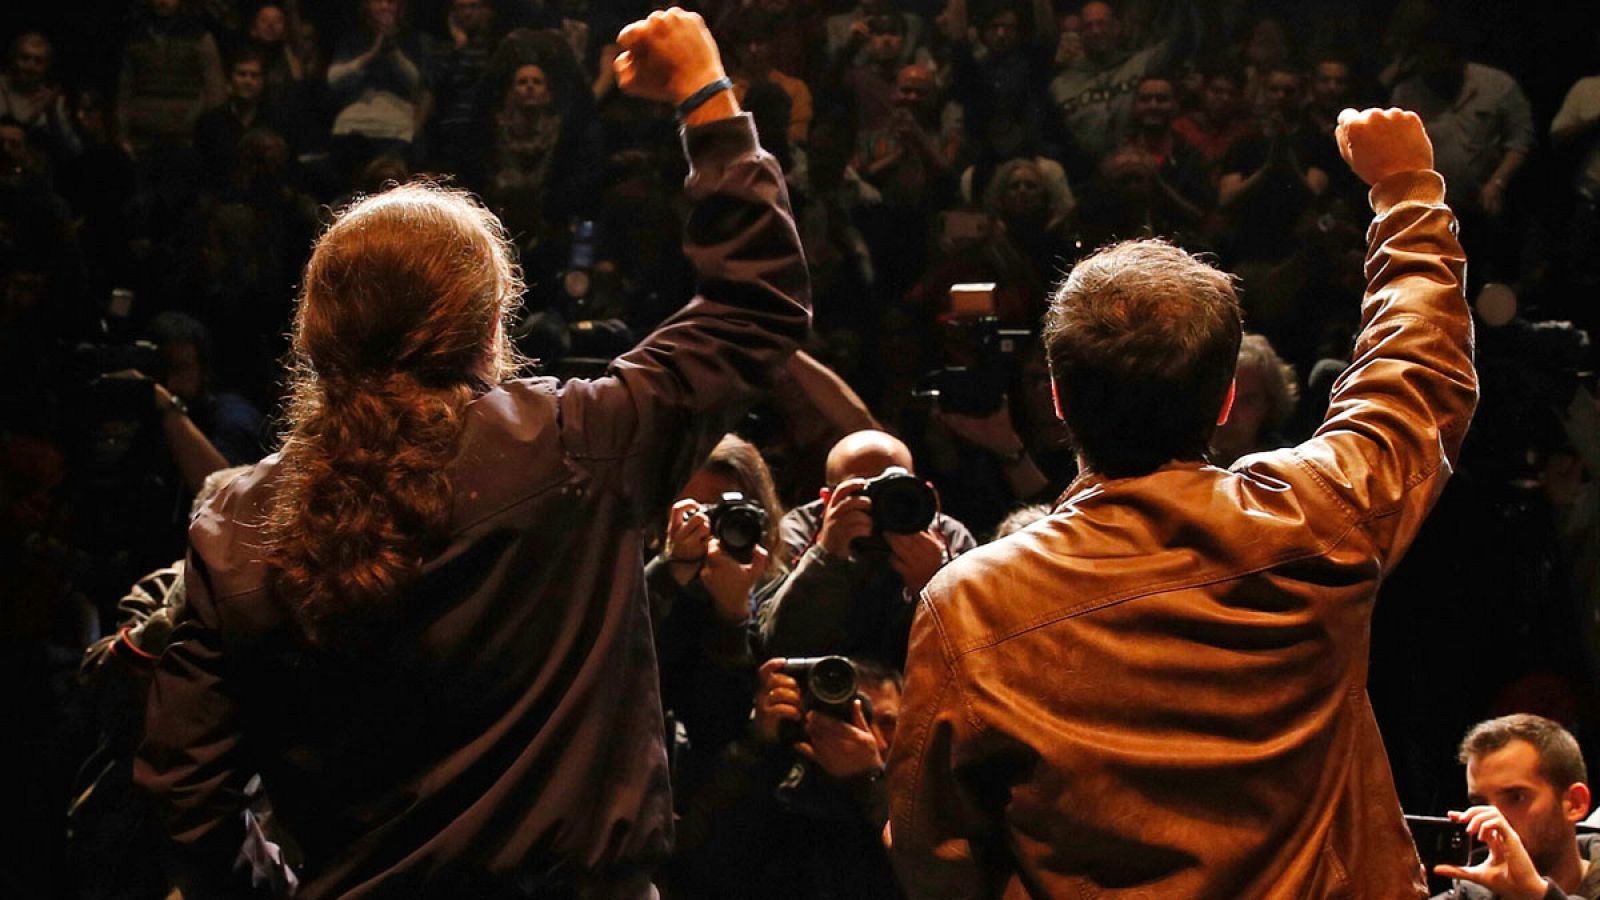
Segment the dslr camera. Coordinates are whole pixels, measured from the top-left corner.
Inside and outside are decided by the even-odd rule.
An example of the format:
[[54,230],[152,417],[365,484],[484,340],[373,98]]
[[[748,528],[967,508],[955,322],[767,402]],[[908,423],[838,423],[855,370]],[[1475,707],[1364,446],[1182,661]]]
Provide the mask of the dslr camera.
[[768,516],[765,509],[739,492],[726,492],[721,495],[720,501],[705,510],[710,522],[712,532],[724,552],[741,563],[747,564],[753,559],[755,547],[761,543],[768,523]]
[[929,484],[900,466],[890,466],[877,476],[868,480],[862,492],[871,502],[871,515],[876,533],[912,534],[925,530],[931,525],[938,507],[937,497]]
[[[863,711],[870,722],[871,712],[867,697],[858,693],[858,681],[855,666],[848,658],[841,656],[824,656],[818,657],[788,659],[780,672],[795,679],[800,689],[802,710],[816,710],[846,722],[853,721],[853,703],[859,698],[863,704]],[[787,719],[779,725],[780,743],[791,744],[803,739],[804,733],[802,723]]]

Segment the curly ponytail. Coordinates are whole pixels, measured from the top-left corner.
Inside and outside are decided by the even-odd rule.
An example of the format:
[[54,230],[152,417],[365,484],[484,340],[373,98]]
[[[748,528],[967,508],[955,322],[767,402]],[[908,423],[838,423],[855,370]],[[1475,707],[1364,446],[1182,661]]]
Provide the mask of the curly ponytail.
[[319,241],[310,260],[295,323],[291,385],[280,477],[265,526],[270,586],[314,644],[338,645],[395,612],[393,603],[447,536],[453,497],[446,469],[457,453],[465,408],[474,396],[513,372],[516,362],[506,337],[505,317],[521,294],[521,282],[497,219],[464,192],[415,183],[358,202],[342,213]]

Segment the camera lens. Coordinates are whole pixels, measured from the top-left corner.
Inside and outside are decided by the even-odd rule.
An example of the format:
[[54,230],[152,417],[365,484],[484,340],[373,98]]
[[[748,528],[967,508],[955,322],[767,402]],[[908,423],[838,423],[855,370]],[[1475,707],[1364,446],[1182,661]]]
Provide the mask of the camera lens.
[[892,467],[869,484],[867,493],[872,503],[872,516],[880,531],[907,534],[923,531],[931,525],[936,512],[937,502],[932,490],[925,482],[899,467]]
[[831,656],[818,659],[811,669],[807,682],[808,691],[820,702],[833,705],[842,705],[847,703],[853,698],[856,691],[856,677],[854,667],[847,658],[836,656]]
[[724,549],[742,562],[748,562],[752,557],[754,547],[760,543],[765,533],[767,518],[765,510],[757,504],[744,498],[742,494],[735,492],[724,493],[720,502],[710,509],[708,513],[713,534]]

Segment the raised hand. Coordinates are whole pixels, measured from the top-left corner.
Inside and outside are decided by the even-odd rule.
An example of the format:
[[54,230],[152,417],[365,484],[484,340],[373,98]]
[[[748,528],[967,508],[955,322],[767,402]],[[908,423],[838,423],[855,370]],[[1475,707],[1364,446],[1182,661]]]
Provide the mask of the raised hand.
[[1346,109],[1340,113],[1336,138],[1341,154],[1356,175],[1370,186],[1391,175],[1434,168],[1433,148],[1420,118],[1413,112],[1391,108],[1386,110],[1370,109],[1359,112],[1353,109]]
[[617,42],[621,49],[614,62],[620,88],[627,93],[644,98],[680,104],[697,90],[726,75],[717,46],[700,15],[674,7],[650,13],[648,18],[629,24],[619,34]]
[[1465,825],[1467,832],[1485,844],[1489,851],[1489,859],[1475,866],[1463,867],[1443,864],[1435,866],[1434,873],[1441,876],[1469,881],[1489,888],[1495,896],[1511,900],[1538,900],[1546,896],[1547,886],[1535,867],[1515,830],[1495,806],[1474,806],[1463,812],[1451,811],[1448,817]]

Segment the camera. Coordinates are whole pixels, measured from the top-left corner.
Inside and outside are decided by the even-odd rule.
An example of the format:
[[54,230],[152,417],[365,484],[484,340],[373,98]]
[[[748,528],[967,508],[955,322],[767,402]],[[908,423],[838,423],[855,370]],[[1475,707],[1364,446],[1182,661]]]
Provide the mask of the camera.
[[710,522],[711,530],[724,552],[741,563],[748,563],[753,559],[755,547],[760,544],[765,533],[768,517],[765,509],[739,492],[726,492],[721,495],[720,501],[705,510]]
[[935,400],[942,411],[976,417],[990,415],[999,409],[1016,369],[1016,358],[1033,334],[1028,329],[1003,327],[999,319],[992,315],[981,315],[974,318],[959,318],[946,323],[947,356],[968,364],[952,364],[925,374],[914,390],[913,397]]
[[876,532],[911,534],[924,531],[931,525],[937,511],[938,503],[933,488],[901,466],[890,466],[877,476],[866,481],[862,494],[871,500],[871,514]]
[[[853,720],[853,703],[858,699],[862,700],[864,713],[870,722],[871,714],[867,699],[858,694],[857,672],[854,665],[848,658],[840,656],[787,659],[781,672],[797,680],[800,689],[802,709],[821,712],[847,722]],[[788,744],[803,739],[804,732],[801,722],[786,720],[779,725],[779,741]]]

